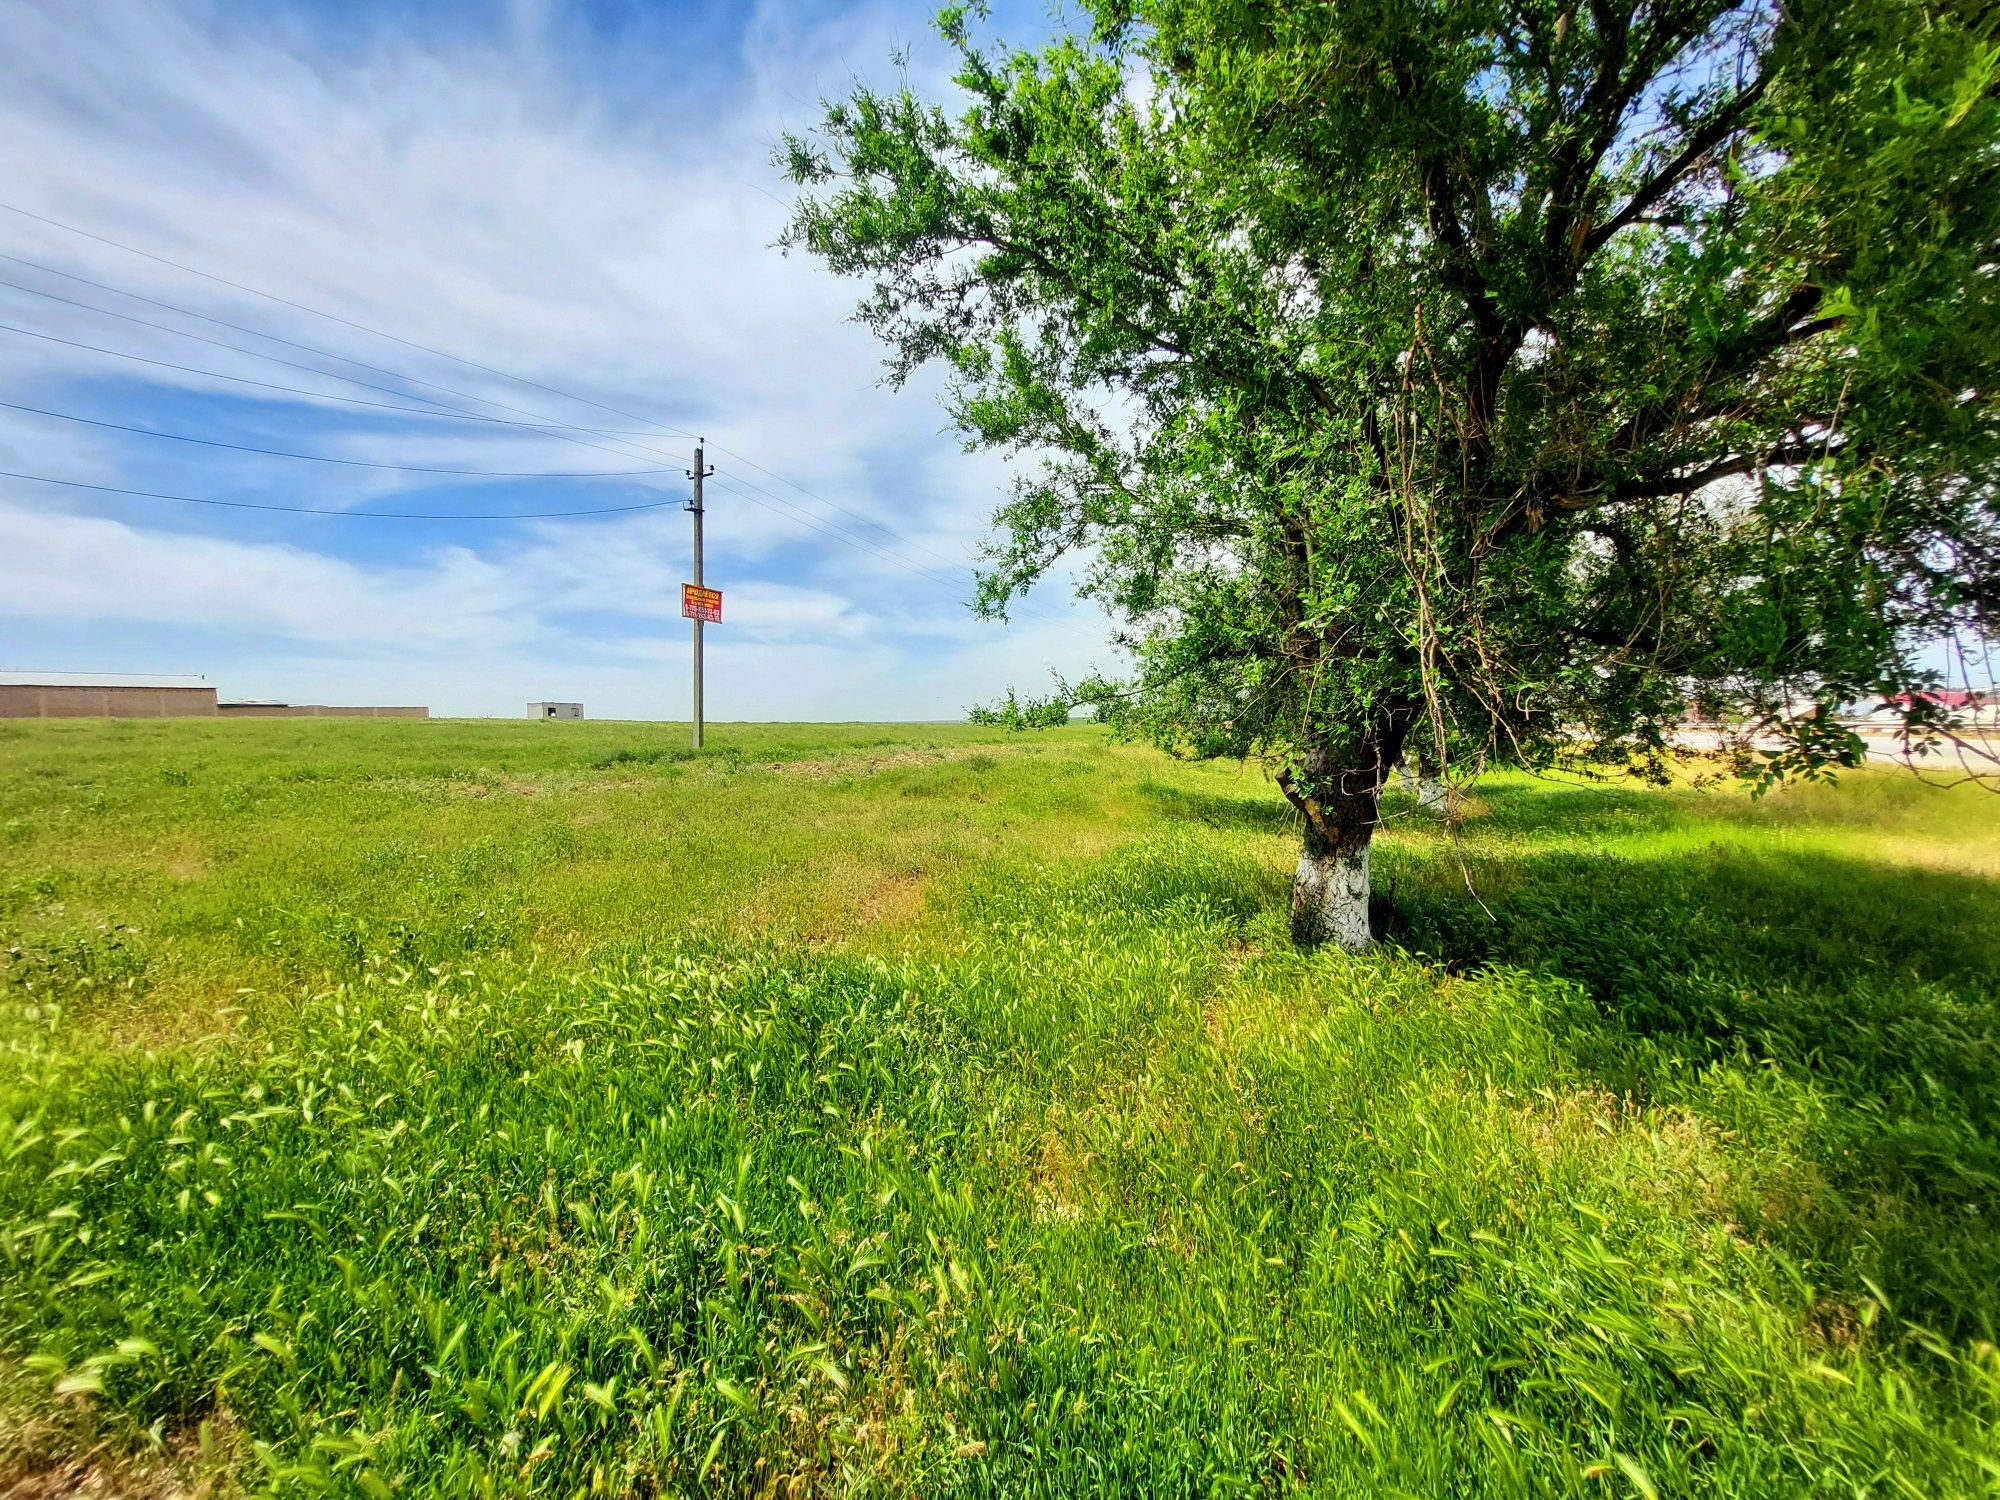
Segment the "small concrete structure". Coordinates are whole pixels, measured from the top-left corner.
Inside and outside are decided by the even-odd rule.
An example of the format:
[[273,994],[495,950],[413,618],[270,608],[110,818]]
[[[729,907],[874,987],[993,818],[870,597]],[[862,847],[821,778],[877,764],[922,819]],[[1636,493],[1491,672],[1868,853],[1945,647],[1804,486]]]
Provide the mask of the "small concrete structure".
[[575,702],[532,702],[527,705],[528,716],[540,719],[565,720],[580,720],[584,719],[583,704]]

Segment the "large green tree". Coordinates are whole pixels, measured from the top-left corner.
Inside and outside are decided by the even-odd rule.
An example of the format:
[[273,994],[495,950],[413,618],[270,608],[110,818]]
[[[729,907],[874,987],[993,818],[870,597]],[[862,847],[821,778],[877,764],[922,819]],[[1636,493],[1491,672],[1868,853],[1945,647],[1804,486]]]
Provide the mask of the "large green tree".
[[1368,847],[1385,776],[1411,748],[1441,765],[1494,754],[1538,765],[1567,755],[1657,765],[1675,727],[1695,716],[1738,724],[1767,778],[1853,761],[1859,746],[1831,720],[1839,704],[1921,683],[1929,642],[1988,635],[1996,600],[2000,214],[2000,58],[1992,9],[1922,0],[1319,0],[1094,0],[1085,30],[1030,52],[983,45],[965,8],[943,14],[965,99],[950,110],[903,89],[859,89],[785,151],[802,193],[790,239],[871,286],[859,314],[888,343],[892,379],[941,360],[968,440],[1035,456],[1034,471],[1004,508],[981,603],[997,613],[1068,553],[1119,620],[1137,677],[1103,706],[1184,751],[1267,757],[1304,826],[1292,921],[1300,941],[1368,944]]

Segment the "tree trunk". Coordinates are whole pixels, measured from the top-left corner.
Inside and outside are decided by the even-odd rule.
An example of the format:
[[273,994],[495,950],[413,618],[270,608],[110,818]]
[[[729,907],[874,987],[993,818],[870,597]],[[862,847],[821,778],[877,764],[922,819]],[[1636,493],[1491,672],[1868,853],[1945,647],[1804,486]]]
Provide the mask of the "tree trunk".
[[1337,844],[1308,826],[1296,873],[1292,901],[1291,930],[1294,943],[1306,948],[1331,943],[1350,953],[1365,952],[1372,942],[1369,908],[1370,892],[1370,847],[1373,826],[1364,827],[1357,835]]
[[1350,953],[1364,952],[1372,942],[1370,919],[1370,846],[1378,814],[1378,798],[1384,774],[1396,757],[1376,754],[1364,770],[1334,769],[1329,756],[1309,754],[1298,778],[1287,772],[1279,776],[1280,789],[1301,813],[1304,825],[1303,844],[1293,887],[1291,929],[1294,942],[1305,948],[1331,943]]
[[1416,789],[1418,808],[1423,811],[1441,813],[1445,810],[1448,798],[1446,787],[1436,762],[1429,754],[1419,752],[1417,756],[1417,780]]

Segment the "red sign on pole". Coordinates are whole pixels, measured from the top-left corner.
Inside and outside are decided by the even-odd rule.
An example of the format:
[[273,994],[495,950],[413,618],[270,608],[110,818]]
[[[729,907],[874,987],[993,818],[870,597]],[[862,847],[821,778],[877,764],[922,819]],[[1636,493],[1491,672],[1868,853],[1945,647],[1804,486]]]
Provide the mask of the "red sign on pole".
[[722,619],[723,596],[721,590],[684,582],[682,593],[682,612],[684,617],[710,623],[720,623]]

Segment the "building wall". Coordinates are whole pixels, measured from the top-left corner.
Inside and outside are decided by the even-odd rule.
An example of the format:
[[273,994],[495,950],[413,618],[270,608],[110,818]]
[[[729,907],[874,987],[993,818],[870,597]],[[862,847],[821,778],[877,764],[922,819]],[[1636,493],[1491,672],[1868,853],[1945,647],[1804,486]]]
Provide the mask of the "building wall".
[[185,687],[0,684],[0,718],[136,717],[217,716],[218,710],[216,689]]
[[216,711],[223,717],[351,717],[428,719],[428,706],[348,706],[230,703],[220,705]]

